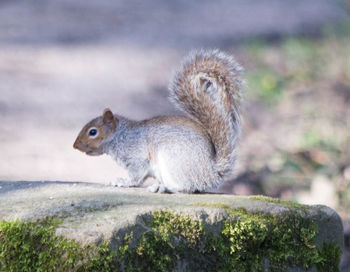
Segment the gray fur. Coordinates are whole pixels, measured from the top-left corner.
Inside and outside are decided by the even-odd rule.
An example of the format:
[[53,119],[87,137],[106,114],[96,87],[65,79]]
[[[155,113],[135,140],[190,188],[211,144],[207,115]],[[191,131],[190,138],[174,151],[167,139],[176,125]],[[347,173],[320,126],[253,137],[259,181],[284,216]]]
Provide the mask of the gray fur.
[[155,177],[160,184],[150,188],[151,191],[186,192],[202,191],[217,187],[223,180],[223,175],[231,172],[235,159],[235,146],[240,134],[240,120],[241,80],[240,76],[242,69],[231,57],[217,50],[207,51],[202,51],[193,52],[186,58],[181,67],[174,75],[169,85],[171,101],[190,116],[188,117],[158,117],[138,122],[129,120],[121,116],[115,116],[119,121],[116,132],[103,147],[104,152],[110,155],[129,171],[129,180],[120,179],[115,183],[119,186],[140,186],[148,176]]

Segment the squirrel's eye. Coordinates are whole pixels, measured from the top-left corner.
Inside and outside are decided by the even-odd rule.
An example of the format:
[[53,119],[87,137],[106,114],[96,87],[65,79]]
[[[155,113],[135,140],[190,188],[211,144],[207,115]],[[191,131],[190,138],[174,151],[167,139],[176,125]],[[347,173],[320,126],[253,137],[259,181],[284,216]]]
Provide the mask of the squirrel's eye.
[[90,137],[91,136],[93,137],[96,136],[97,136],[98,132],[96,128],[91,128],[88,133]]

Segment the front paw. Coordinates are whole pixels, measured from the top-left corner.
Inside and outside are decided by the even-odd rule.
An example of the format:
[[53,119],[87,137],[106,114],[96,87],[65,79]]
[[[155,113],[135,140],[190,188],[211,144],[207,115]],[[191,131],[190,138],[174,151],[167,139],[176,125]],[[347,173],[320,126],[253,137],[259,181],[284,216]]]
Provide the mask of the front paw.
[[148,185],[147,189],[149,192],[154,193],[158,192],[160,186],[158,185],[160,184],[154,184],[149,186]]
[[168,191],[164,185],[160,184],[154,184],[148,187],[147,188],[148,191],[154,193],[167,193]]
[[129,181],[127,179],[121,178],[119,178],[114,181],[110,182],[111,187],[112,186],[119,187],[127,187],[131,186]]

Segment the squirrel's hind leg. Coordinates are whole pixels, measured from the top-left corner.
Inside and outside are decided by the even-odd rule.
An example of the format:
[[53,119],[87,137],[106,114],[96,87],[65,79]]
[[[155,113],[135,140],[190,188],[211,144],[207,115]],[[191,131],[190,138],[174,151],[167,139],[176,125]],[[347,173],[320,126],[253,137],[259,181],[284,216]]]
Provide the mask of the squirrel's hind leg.
[[164,188],[165,192],[175,193],[179,192],[190,193],[197,191],[201,191],[201,192],[214,187],[221,183],[221,178],[216,170],[215,163],[211,157],[210,149],[205,149],[197,148],[189,143],[187,145],[177,146],[173,148],[169,147],[158,150],[155,176],[156,178]]

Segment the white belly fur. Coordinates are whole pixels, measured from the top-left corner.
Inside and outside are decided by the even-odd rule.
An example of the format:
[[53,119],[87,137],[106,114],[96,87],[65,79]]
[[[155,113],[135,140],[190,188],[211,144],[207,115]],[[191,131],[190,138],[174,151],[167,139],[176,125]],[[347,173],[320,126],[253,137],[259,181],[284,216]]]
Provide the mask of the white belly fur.
[[176,192],[182,190],[181,184],[179,184],[179,181],[177,181],[175,176],[171,173],[171,169],[168,167],[171,167],[171,162],[168,161],[170,157],[160,151],[158,154],[157,159],[157,164],[156,177],[169,191]]

